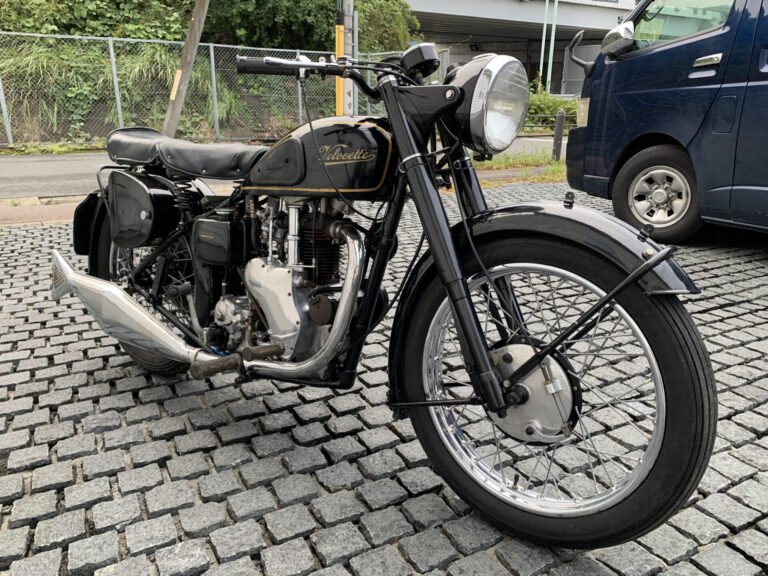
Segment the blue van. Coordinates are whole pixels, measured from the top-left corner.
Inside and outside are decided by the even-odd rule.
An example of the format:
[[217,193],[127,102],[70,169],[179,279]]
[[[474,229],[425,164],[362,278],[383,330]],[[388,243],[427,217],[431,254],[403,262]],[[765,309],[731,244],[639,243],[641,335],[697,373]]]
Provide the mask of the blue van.
[[[691,236],[704,221],[768,231],[768,0],[642,0],[629,16],[606,36],[595,63],[571,58],[585,69],[586,78],[579,103],[578,127],[570,132],[567,151],[567,180],[573,188],[612,200],[616,216],[640,228],[652,223],[656,240],[678,242]],[[579,44],[581,32],[574,40],[571,48]]]

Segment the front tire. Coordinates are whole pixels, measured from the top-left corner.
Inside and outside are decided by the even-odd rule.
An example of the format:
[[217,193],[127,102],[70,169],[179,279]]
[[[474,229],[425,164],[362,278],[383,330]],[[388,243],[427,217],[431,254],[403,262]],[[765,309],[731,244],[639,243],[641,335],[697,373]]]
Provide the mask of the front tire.
[[630,158],[619,170],[612,187],[612,199],[615,215],[639,229],[649,224],[654,225],[653,239],[662,242],[682,242],[691,237],[702,225],[699,213],[698,193],[694,169],[690,159],[684,149],[671,145],[659,145],[641,151]]
[[[636,284],[617,297],[614,309],[578,341],[570,342],[549,365],[553,380],[574,388],[548,406],[545,393],[525,379],[549,418],[577,414],[571,433],[558,440],[524,440],[539,419],[525,405],[511,408],[506,419],[491,418],[482,407],[466,406],[411,409],[411,418],[418,436],[434,467],[461,497],[497,524],[535,542],[571,547],[600,547],[627,541],[650,531],[674,513],[695,489],[706,467],[715,437],[716,409],[714,380],[703,344],[683,305],[673,296],[647,297]],[[623,278],[624,274],[590,251],[554,240],[531,238],[489,240],[477,249],[494,282],[511,282],[533,341],[548,342]],[[436,277],[421,294],[404,349],[405,386],[409,401],[468,397],[474,394],[463,365],[444,288]],[[464,267],[490,348],[499,352],[510,351],[508,362],[526,360],[526,339],[502,337],[491,307],[487,282],[474,259],[467,259]]]

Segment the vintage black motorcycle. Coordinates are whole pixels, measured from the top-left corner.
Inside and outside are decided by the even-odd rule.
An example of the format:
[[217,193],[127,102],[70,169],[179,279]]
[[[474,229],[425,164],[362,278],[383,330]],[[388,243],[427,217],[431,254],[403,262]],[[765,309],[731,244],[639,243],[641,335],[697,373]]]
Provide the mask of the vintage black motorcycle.
[[[671,258],[674,248],[663,248],[621,221],[575,205],[571,194],[561,203],[525,203],[489,210],[467,150],[484,158],[504,151],[516,137],[528,109],[528,81],[522,65],[513,57],[485,54],[450,70],[443,83],[425,81],[439,66],[434,46],[421,43],[396,60],[319,62],[270,58],[238,58],[240,73],[290,75],[304,82],[312,74],[350,78],[370,99],[384,102],[385,117],[336,117],[310,120],[269,148],[242,144],[197,144],[171,139],[145,127],[115,130],[108,138],[108,153],[115,164],[106,181],[78,207],[74,223],[74,251],[88,256],[89,276],[75,272],[56,251],[53,255],[53,297],[75,292],[107,333],[115,337],[136,362],[151,373],[203,376],[238,369],[242,379],[267,378],[344,390],[353,386],[366,337],[398,300],[389,343],[389,406],[410,418],[432,465],[462,498],[498,524],[534,541],[573,547],[603,546],[637,537],[660,524],[686,502],[705,470],[715,437],[716,403],[712,372],[704,345],[677,295],[697,293],[695,285]],[[386,268],[397,249],[397,227],[409,196],[418,211],[429,250],[413,260],[397,293],[389,296],[382,286]],[[452,185],[462,220],[450,226],[439,189]],[[200,178],[233,180],[232,195],[215,196]],[[369,86],[360,71],[373,71],[378,82]]]

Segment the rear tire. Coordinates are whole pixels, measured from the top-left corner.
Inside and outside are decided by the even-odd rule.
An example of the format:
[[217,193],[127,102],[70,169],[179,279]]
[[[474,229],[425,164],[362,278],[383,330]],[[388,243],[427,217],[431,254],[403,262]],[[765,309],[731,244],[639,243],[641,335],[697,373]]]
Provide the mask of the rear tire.
[[[571,435],[549,445],[521,439],[507,432],[480,407],[414,408],[410,414],[416,433],[432,464],[456,493],[498,525],[534,542],[569,547],[602,547],[632,540],[658,526],[684,504],[703,476],[713,445],[717,418],[714,380],[706,352],[696,329],[681,302],[674,296],[648,296],[635,284],[615,299],[618,306],[603,321],[609,323],[614,316],[633,329],[626,331],[606,331],[607,340],[602,343],[601,321],[589,335],[589,349],[583,354],[579,343],[563,351],[557,361],[568,377],[558,379],[568,387],[580,354],[587,369],[579,380],[583,399],[572,401],[581,413]],[[490,274],[507,274],[515,288],[528,327],[552,322],[552,334],[530,332],[548,341],[602,294],[616,286],[626,275],[588,250],[555,240],[535,238],[496,239],[478,245],[478,251]],[[412,308],[420,311],[411,321],[404,352],[404,379],[408,401],[472,396],[472,387],[462,396],[461,391],[467,378],[460,355],[452,351],[451,318],[444,289],[436,274]],[[482,285],[487,284],[473,258],[463,263],[478,309],[483,301]],[[490,335],[495,329],[483,311],[480,318],[491,347],[498,338]],[[525,405],[511,408],[503,423],[521,418]],[[642,439],[642,431],[648,432],[647,448],[642,453],[630,444]],[[580,293],[575,279],[599,289],[596,293]],[[518,363],[517,352],[526,347],[518,345],[504,362]],[[608,423],[618,410],[626,420]],[[560,302],[573,302],[574,311]],[[646,383],[643,362],[649,365]],[[604,474],[594,454],[603,462]],[[589,463],[577,463],[579,455]],[[440,335],[435,346],[435,329]]]
[[703,224],[700,217],[697,186],[694,168],[688,155],[682,148],[672,145],[659,145],[641,151],[630,158],[619,170],[612,187],[612,199],[615,215],[639,229],[649,224],[654,225],[653,239],[662,242],[683,242],[692,236]]
[[[120,341],[120,344],[127,354],[140,366],[150,373],[165,375],[176,375],[185,373],[190,368],[188,364],[176,361],[154,353],[150,351],[144,350]],[[110,255],[112,251],[112,243],[109,218],[104,216],[97,239],[95,264],[94,269],[90,270],[90,274],[96,277],[107,280],[113,280],[110,265]]]

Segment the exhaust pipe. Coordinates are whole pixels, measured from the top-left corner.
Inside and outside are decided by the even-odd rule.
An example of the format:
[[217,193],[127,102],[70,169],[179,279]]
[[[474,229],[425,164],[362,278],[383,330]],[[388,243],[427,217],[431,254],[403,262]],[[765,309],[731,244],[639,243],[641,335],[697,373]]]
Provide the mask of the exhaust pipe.
[[143,307],[114,283],[76,272],[57,251],[52,250],[52,298],[57,301],[63,296],[71,292],[77,295],[105,332],[122,342],[182,362],[193,364],[221,361],[220,357],[203,352],[200,348],[190,346],[149,314]]

